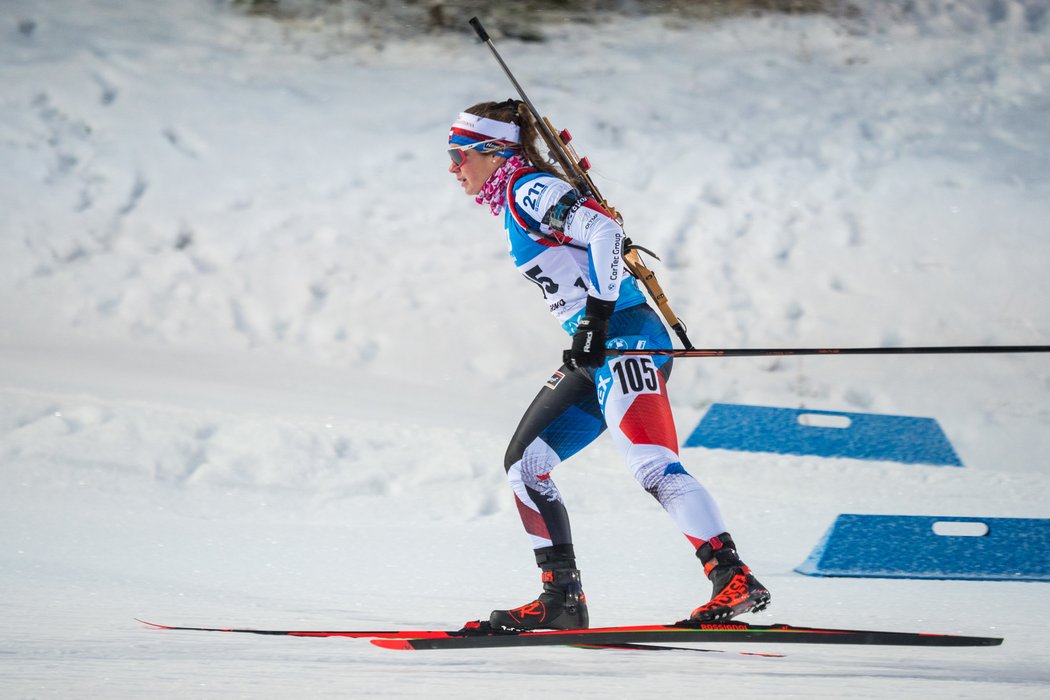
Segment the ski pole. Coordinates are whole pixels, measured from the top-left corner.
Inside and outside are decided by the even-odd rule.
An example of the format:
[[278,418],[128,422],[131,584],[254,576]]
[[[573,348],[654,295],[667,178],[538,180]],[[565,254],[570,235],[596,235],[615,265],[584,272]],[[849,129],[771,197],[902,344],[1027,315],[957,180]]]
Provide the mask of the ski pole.
[[915,354],[984,354],[1007,353],[1037,353],[1050,352],[1050,345],[1010,345],[1008,346],[933,346],[887,347],[825,348],[778,348],[756,349],[640,349],[636,350],[608,349],[605,354],[609,357],[636,356],[664,356],[688,358],[693,357],[746,357],[769,356],[834,355],[892,355]]

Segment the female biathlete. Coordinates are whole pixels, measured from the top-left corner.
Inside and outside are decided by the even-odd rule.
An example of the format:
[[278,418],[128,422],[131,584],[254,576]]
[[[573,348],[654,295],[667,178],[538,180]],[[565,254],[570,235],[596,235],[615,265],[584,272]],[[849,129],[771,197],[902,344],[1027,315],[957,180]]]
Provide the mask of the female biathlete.
[[659,501],[694,547],[713,588],[713,597],[690,614],[696,622],[720,621],[768,606],[771,596],[743,564],[712,495],[683,468],[677,452],[677,439],[665,384],[673,364],[670,358],[642,356],[606,358],[606,348],[640,349],[672,347],[667,331],[623,266],[623,229],[598,203],[574,190],[537,152],[538,128],[526,105],[514,99],[476,104],[459,115],[449,132],[450,171],[466,192],[504,221],[512,258],[522,276],[539,287],[550,311],[572,337],[571,349],[525,412],[506,452],[505,468],[525,530],[531,540],[544,588],[536,600],[514,609],[492,611],[488,623],[493,627],[514,630],[588,628],[588,614],[563,498],[550,475],[556,466],[592,442],[607,428],[639,484]]

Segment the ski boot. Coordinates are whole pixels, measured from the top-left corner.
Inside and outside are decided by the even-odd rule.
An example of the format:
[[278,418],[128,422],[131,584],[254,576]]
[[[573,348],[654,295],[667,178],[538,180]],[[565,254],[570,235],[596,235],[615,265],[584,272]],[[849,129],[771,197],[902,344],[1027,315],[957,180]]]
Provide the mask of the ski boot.
[[731,536],[727,533],[723,533],[702,544],[695,553],[703,565],[705,573],[714,586],[711,600],[692,611],[689,620],[684,622],[702,623],[726,621],[743,613],[761,611],[769,605],[771,598],[769,591],[753,576],[749,568],[740,560]]
[[489,623],[492,628],[516,631],[526,631],[538,629],[584,629],[590,625],[585,596],[582,589],[579,571],[573,567],[544,570],[542,576],[543,590],[536,600],[511,610],[495,610],[490,614]]

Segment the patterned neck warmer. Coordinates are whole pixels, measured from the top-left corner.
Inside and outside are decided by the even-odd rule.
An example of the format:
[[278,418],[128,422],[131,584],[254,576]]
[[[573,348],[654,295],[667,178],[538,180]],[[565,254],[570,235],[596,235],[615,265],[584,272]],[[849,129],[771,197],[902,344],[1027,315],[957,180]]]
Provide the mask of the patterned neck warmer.
[[501,167],[497,168],[482,187],[475,200],[479,204],[488,204],[493,215],[501,215],[506,203],[507,182],[513,172],[526,166],[526,160],[519,155],[513,155],[505,161]]

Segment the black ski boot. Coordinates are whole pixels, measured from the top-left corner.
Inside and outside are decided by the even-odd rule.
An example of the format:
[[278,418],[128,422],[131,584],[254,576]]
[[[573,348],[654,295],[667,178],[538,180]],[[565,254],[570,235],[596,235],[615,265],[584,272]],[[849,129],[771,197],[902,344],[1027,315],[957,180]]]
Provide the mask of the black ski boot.
[[490,614],[489,623],[493,628],[520,631],[540,629],[583,629],[588,627],[589,621],[585,596],[582,589],[579,570],[572,568],[559,568],[550,570],[544,570],[542,575],[543,591],[536,600],[511,610],[495,610]]
[[696,553],[704,567],[704,571],[714,586],[711,600],[691,612],[689,622],[716,622],[725,621],[743,613],[763,610],[770,604],[771,598],[769,591],[752,575],[750,569],[740,560],[731,536],[725,532],[702,544]]

